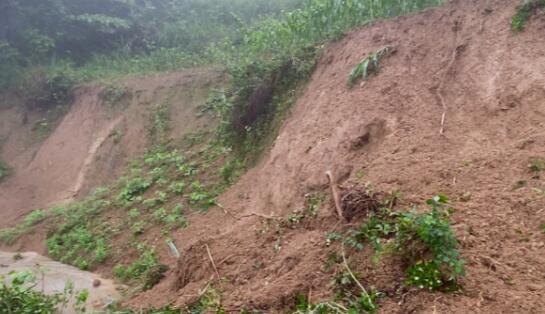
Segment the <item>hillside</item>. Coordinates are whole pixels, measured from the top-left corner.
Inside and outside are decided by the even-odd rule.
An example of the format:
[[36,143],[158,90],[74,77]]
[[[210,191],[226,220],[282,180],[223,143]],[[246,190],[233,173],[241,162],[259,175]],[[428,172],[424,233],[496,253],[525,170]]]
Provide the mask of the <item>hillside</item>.
[[[463,292],[456,294],[432,294],[401,289],[399,267],[387,260],[373,268],[365,254],[354,253],[349,260],[364,283],[386,293],[387,297],[381,301],[381,312],[433,312],[539,312],[543,305],[543,256],[542,209],[545,204],[542,176],[527,169],[532,158],[544,158],[543,118],[544,114],[544,39],[536,34],[545,26],[543,15],[536,17],[524,33],[514,35],[508,27],[517,2],[456,1],[443,7],[408,16],[380,22],[351,33],[326,49],[304,93],[297,102],[267,156],[219,199],[220,203],[230,212],[241,217],[255,213],[285,217],[304,204],[304,194],[317,191],[328,193],[326,170],[336,170],[339,177],[352,181],[369,181],[377,191],[402,191],[402,206],[417,204],[439,192],[449,195],[454,202],[453,226],[461,242],[461,253],[466,261],[467,275],[462,281]],[[330,249],[325,244],[325,233],[346,229],[337,223],[329,206],[323,206],[317,220],[290,228],[276,227],[274,223],[253,215],[235,220],[218,209],[195,228],[190,228],[177,237],[188,257],[178,263],[178,269],[156,288],[138,299],[135,304],[156,303],[160,295],[179,304],[204,287],[212,274],[203,244],[208,243],[216,261],[224,261],[218,268],[220,275],[230,279],[220,287],[225,293],[222,300],[227,309],[248,305],[269,312],[280,311],[294,302],[293,297],[296,293],[311,294],[314,301],[329,295],[332,274],[324,269]],[[347,75],[365,54],[386,45],[396,46],[397,52],[383,62],[380,73],[361,86],[348,90],[346,86]],[[443,98],[446,108],[445,131],[440,135]],[[278,240],[282,245],[277,254],[274,249]],[[202,232],[201,224],[206,224],[210,231]],[[517,189],[517,181],[528,185]]]
[[[212,90],[225,84],[221,70],[201,69],[124,81],[111,112],[102,86],[78,87],[74,104],[45,141],[21,147],[22,139],[31,133],[32,123],[21,125],[13,122],[19,113],[14,108],[2,109],[3,129],[3,160],[13,160],[14,174],[0,184],[0,197],[5,215],[0,227],[12,226],[30,211],[70,200],[83,201],[94,188],[114,183],[103,198],[89,200],[90,204],[112,201],[91,216],[87,229],[97,237],[111,237],[111,257],[91,268],[104,275],[116,274],[116,265],[128,265],[144,252],[134,248],[135,241],[154,247],[159,262],[169,267],[156,285],[143,292],[128,291],[124,305],[134,308],[171,306],[220,313],[292,313],[304,297],[309,304],[337,300],[341,292],[359,293],[358,281],[348,277],[351,270],[366,291],[377,292],[378,313],[540,313],[545,306],[545,235],[543,231],[545,200],[545,37],[545,15],[541,10],[530,19],[523,32],[513,33],[510,23],[519,1],[486,1],[454,0],[442,6],[401,17],[371,23],[326,46],[307,84],[302,88],[270,147],[244,175],[230,174],[224,182],[213,171],[224,172],[232,151],[217,149],[206,135],[188,140],[185,135],[212,128],[218,123],[212,116],[197,114]],[[407,258],[391,250],[378,251],[368,242],[359,251],[338,240],[365,226],[374,214],[371,206],[358,210],[346,224],[337,217],[326,171],[332,171],[343,192],[365,190],[372,201],[376,195],[393,213],[419,206],[420,213],[426,208],[425,201],[440,193],[448,196],[453,210],[447,214],[465,265],[465,275],[459,278],[455,289],[432,292],[407,285]],[[157,104],[171,104],[166,140],[168,149],[140,159],[158,140],[150,135],[150,113]],[[47,217],[5,249],[47,252],[44,241],[57,217]],[[169,209],[180,204],[188,222],[178,229],[159,223],[134,233],[133,207],[145,222],[157,217],[156,207]],[[351,88],[347,86],[349,73],[364,57],[387,46],[394,52],[380,60],[380,70]],[[119,177],[148,179],[144,174],[131,177],[131,168],[151,172],[161,167],[161,178],[129,198],[123,206],[116,205],[126,186],[114,184]],[[184,193],[170,193],[170,180],[186,180]],[[196,164],[194,172],[178,176],[175,170]],[[210,192],[219,194],[214,204],[198,193]],[[386,247],[396,240],[388,233],[379,240]],[[178,259],[165,242],[174,244],[181,255]],[[110,225],[115,231],[99,229],[98,222]],[[161,192],[169,190],[168,198],[158,201]],[[172,151],[179,152],[184,158],[170,158]],[[145,208],[153,200],[153,209]]]

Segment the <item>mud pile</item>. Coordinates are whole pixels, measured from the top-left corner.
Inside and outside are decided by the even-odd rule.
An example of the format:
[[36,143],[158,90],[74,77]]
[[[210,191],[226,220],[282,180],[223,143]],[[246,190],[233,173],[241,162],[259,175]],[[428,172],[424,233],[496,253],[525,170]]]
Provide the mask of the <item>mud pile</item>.
[[[543,174],[531,173],[528,168],[529,159],[536,157],[545,158],[545,37],[541,36],[545,25],[545,16],[541,13],[531,19],[524,32],[516,34],[510,30],[510,20],[519,1],[454,1],[442,6],[404,17],[378,22],[350,34],[326,48],[313,76],[267,156],[220,199],[221,206],[195,221],[174,239],[185,256],[163,282],[134,301],[133,305],[172,303],[182,305],[195,300],[217,275],[206,253],[206,243],[215,261],[219,275],[225,279],[216,289],[223,291],[223,304],[230,311],[255,308],[269,313],[282,312],[294,304],[294,295],[301,293],[317,301],[332,297],[331,280],[334,275],[324,267],[332,250],[325,243],[325,233],[343,230],[330,203],[322,207],[316,220],[286,228],[267,218],[286,217],[304,205],[305,195],[316,191],[328,193],[326,171],[331,170],[344,182],[371,182],[377,191],[402,191],[402,207],[420,203],[439,192],[449,195],[456,210],[452,218],[468,273],[461,283],[465,289],[460,294],[432,294],[421,291],[403,291],[398,289],[403,280],[402,267],[391,260],[374,266],[368,262],[370,252],[355,254],[349,260],[364,282],[387,294],[380,306],[385,313],[436,312],[460,313],[539,312],[545,305],[545,258],[543,254],[545,237],[539,227],[545,220],[545,203]],[[397,52],[382,61],[380,72],[352,89],[347,88],[348,73],[362,58],[387,45],[395,47]],[[514,190],[515,182],[525,182],[526,186]]]

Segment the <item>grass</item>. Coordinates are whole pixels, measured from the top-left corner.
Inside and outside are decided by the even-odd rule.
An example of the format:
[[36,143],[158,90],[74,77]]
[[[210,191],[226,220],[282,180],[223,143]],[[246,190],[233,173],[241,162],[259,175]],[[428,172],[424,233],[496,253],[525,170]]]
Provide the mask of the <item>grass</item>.
[[140,257],[129,265],[125,266],[119,264],[114,267],[113,271],[116,277],[128,281],[138,282],[145,291],[151,288],[161,280],[168,269],[167,265],[160,264],[159,260],[153,248],[141,244],[136,246],[140,254]]
[[545,0],[525,0],[522,4],[517,7],[515,15],[511,18],[511,27],[512,31],[516,32],[520,32],[524,30],[524,26],[531,16],[533,14],[539,9],[545,7]]

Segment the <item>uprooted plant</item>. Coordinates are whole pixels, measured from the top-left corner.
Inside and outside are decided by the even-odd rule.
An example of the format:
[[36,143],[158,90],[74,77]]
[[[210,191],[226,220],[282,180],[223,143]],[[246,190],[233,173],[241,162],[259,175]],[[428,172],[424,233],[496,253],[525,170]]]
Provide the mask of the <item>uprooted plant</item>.
[[380,68],[380,63],[381,59],[395,53],[395,47],[391,46],[386,46],[381,48],[375,52],[370,53],[357,64],[352,70],[349,76],[348,84],[349,88],[352,88],[360,77],[364,80],[368,79],[370,75],[378,73]]

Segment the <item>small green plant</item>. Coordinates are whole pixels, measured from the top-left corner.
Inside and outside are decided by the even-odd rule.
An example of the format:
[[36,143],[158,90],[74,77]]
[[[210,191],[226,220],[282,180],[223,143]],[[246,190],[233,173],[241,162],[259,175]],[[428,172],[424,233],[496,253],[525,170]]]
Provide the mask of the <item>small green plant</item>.
[[545,0],[524,0],[524,3],[518,6],[515,14],[512,18],[511,23],[511,29],[515,32],[519,32],[523,30],[525,24],[533,13],[538,9],[545,7]]
[[155,106],[151,114],[150,121],[151,125],[149,129],[149,134],[151,138],[156,139],[162,141],[166,139],[166,135],[170,128],[169,124],[170,122],[170,104],[161,104]]
[[118,196],[119,200],[130,202],[137,196],[143,193],[150,187],[151,187],[152,183],[144,178],[140,177],[136,177],[127,181],[125,185],[122,189]]
[[146,224],[144,221],[138,221],[131,225],[131,230],[134,235],[139,235],[143,234],[144,230],[145,230]]
[[402,251],[415,264],[427,265],[429,267],[436,265],[438,270],[441,270],[442,281],[455,284],[457,279],[464,274],[464,262],[461,258],[457,249],[458,243],[455,235],[450,226],[448,216],[451,211],[447,205],[448,199],[443,195],[439,195],[427,201],[432,208],[431,212],[421,213],[409,212],[401,214],[397,222],[397,229],[398,231],[396,240],[398,249]]
[[545,170],[545,162],[543,159],[539,158],[531,158],[528,165],[528,169],[532,172],[540,172]]
[[444,284],[443,277],[438,265],[435,261],[418,261],[417,263],[407,269],[406,273],[407,275],[407,284],[413,286],[419,287],[421,289],[426,289],[432,291],[436,290]]
[[185,187],[186,187],[184,182],[182,181],[176,181],[178,182],[173,182],[169,187],[169,191],[177,195],[181,195],[184,193]]
[[51,295],[45,295],[43,292],[33,289],[36,285],[36,277],[32,272],[26,271],[24,272],[11,272],[6,275],[0,275],[0,313],[12,314],[21,313],[31,313],[46,314],[59,312],[61,309],[68,310],[67,306],[70,300],[74,300],[73,310],[80,313],[84,312],[84,306],[88,296],[88,291],[84,290],[78,293],[74,289],[73,284],[67,281],[63,293],[58,293]]
[[108,107],[112,107],[122,99],[129,93],[127,88],[126,86],[122,86],[110,84],[110,85],[105,86],[101,94],[102,98]]
[[364,59],[353,68],[349,76],[348,85],[351,89],[355,84],[360,76],[363,80],[367,80],[371,74],[375,74],[378,73],[381,59],[395,52],[395,48],[391,46],[385,46],[378,50],[379,51],[369,53]]
[[6,177],[10,174],[10,169],[7,165],[7,164],[0,160],[0,181]]
[[517,190],[527,186],[528,182],[525,180],[520,180],[516,181],[513,185],[512,190]]
[[120,265],[116,265],[113,270],[114,274],[121,279],[128,281],[136,281],[141,283],[144,290],[150,289],[161,280],[168,269],[167,265],[160,264],[154,249],[143,245],[138,245],[137,248],[140,253],[140,257],[130,265],[126,266]]

